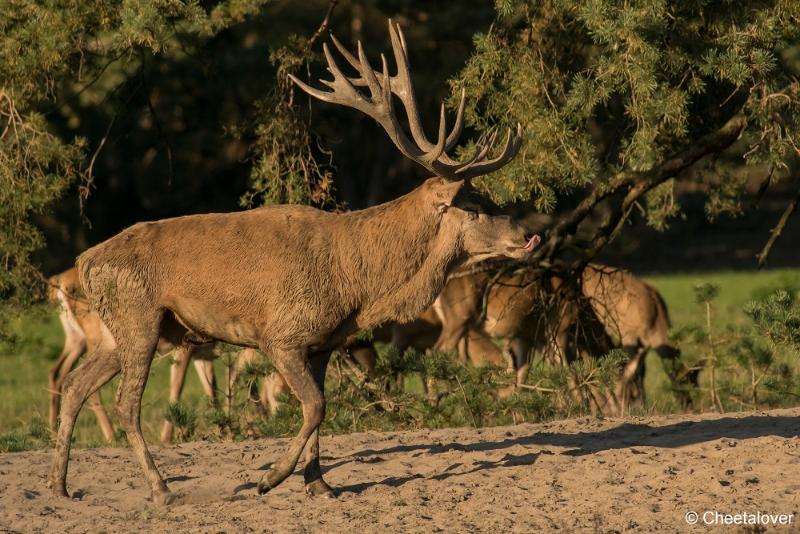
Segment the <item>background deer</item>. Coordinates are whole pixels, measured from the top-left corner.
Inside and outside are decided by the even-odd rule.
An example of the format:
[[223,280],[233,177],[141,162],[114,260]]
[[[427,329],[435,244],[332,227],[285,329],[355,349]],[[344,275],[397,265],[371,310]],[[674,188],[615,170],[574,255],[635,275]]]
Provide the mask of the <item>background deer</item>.
[[[348,78],[336,64],[326,44],[323,49],[334,81],[326,82],[332,92],[316,90],[292,78],[306,92],[322,100],[355,108],[376,120],[402,153],[437,176],[396,200],[360,211],[332,213],[297,205],[278,205],[234,213],[195,215],[135,225],[81,254],[77,263],[81,284],[110,335],[64,380],[60,424],[50,477],[53,492],[67,496],[66,481],[71,436],[78,411],[89,395],[121,371],[116,408],[134,454],[143,470],[156,503],[168,503],[173,499],[143,439],[139,421],[141,400],[164,316],[170,313],[196,337],[260,349],[267,353],[302,405],[303,425],[286,452],[262,478],[257,490],[264,494],[291,474],[305,449],[305,489],[310,495],[334,495],[323,479],[319,463],[319,426],[325,416],[324,379],[330,351],[359,329],[371,329],[388,321],[409,321],[429,306],[444,286],[448,274],[465,265],[497,256],[521,259],[529,256],[540,240],[508,217],[490,216],[485,210],[494,206],[471,189],[469,179],[503,167],[519,152],[522,132],[510,133],[499,157],[488,158],[493,142],[478,147],[473,157],[457,162],[446,154],[458,141],[463,121],[464,93],[454,127],[448,136],[442,109],[437,142],[428,141],[422,129],[408,70],[406,46],[399,26],[389,21],[389,30],[398,73],[390,78],[385,58],[381,72],[373,71],[359,43],[357,59],[334,40],[344,57],[358,72],[358,78]],[[413,141],[404,132],[395,116],[392,94],[404,104]]]
[[[621,413],[632,399],[641,399],[643,395],[644,357],[651,348],[664,360],[673,363],[681,353],[669,340],[669,317],[664,301],[655,289],[625,270],[590,263],[581,275],[580,298],[584,299],[591,315],[587,316],[579,301],[552,297],[564,281],[555,275],[542,278],[539,272],[527,271],[496,277],[492,272],[460,273],[451,279],[432,307],[441,321],[442,331],[434,346],[436,350],[458,352],[461,362],[470,358],[471,340],[481,341],[480,335],[501,339],[507,368],[516,371],[516,383],[520,384],[528,370],[530,353],[540,351],[551,365],[566,365],[577,356],[598,357],[615,347],[625,348],[631,356],[623,368],[612,396],[599,401],[601,411],[608,413]],[[576,324],[580,321],[596,322],[602,331],[592,330],[595,325]],[[482,342],[480,351],[486,353],[486,344]],[[576,336],[576,327],[584,330]],[[696,373],[693,378],[683,378],[689,381],[696,380]]]
[[679,398],[684,405],[692,402],[681,386],[688,384],[697,385],[697,372],[686,369],[676,369],[676,364],[681,352],[669,339],[670,320],[665,300],[655,288],[625,270],[598,264],[588,264],[582,272],[582,292],[597,317],[615,346],[624,349],[630,354],[630,358],[623,368],[614,390],[614,399],[609,399],[609,413],[623,414],[631,400],[644,401],[645,356],[650,349],[654,350],[664,362]]

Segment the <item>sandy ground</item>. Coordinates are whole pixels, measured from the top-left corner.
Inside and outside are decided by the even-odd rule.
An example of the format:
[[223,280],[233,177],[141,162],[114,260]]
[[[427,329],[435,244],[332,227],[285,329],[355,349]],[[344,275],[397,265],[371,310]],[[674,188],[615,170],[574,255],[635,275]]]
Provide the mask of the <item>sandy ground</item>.
[[[613,419],[584,419],[483,429],[455,429],[391,433],[363,433],[322,438],[322,452],[327,481],[337,487],[338,500],[306,497],[299,472],[263,498],[256,495],[255,484],[265,464],[278,456],[289,440],[265,440],[236,443],[191,443],[169,448],[154,448],[156,461],[181,502],[166,509],[151,504],[141,473],[129,450],[112,448],[73,451],[69,483],[75,499],[53,498],[44,486],[51,454],[43,451],[0,455],[0,532],[352,532],[522,532],[559,530],[565,532],[706,532],[711,526],[687,526],[686,512],[703,512],[793,514],[800,520],[800,408],[763,412]],[[757,527],[717,526],[714,531],[761,532]],[[768,531],[800,531],[797,522]]]

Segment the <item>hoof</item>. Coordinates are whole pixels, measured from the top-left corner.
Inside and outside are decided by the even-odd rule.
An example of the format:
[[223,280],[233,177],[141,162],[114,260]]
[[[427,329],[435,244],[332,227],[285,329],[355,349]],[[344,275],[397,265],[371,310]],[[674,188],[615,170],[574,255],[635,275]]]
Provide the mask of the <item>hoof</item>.
[[70,497],[67,491],[65,484],[56,482],[55,483],[52,479],[47,481],[45,485],[51,492],[55,497],[61,497],[68,498]]
[[61,498],[70,498],[70,496],[67,491],[66,488],[62,487],[51,487],[51,491],[53,495],[53,496]]
[[152,493],[152,499],[153,503],[162,506],[167,506],[171,504],[175,501],[175,495],[168,490],[161,491]]
[[308,496],[332,499],[337,497],[329,485],[323,479],[318,479],[305,485],[305,491]]
[[257,486],[257,491],[259,495],[264,495],[269,492],[272,488],[271,487],[268,483],[264,482],[259,482]]

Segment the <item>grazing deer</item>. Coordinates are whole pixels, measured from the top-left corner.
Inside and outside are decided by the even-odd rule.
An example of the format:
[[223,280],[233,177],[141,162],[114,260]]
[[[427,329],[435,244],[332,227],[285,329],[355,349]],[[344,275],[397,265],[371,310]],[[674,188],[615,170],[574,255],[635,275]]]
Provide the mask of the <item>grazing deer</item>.
[[[441,320],[442,332],[434,347],[439,351],[459,351],[459,357],[463,362],[469,357],[471,330],[502,340],[503,350],[509,370],[516,369],[518,386],[527,372],[531,350],[543,351],[547,360],[554,365],[567,365],[570,336],[577,321],[587,319],[580,311],[580,303],[555,300],[554,309],[546,303],[548,295],[561,286],[562,280],[557,276],[548,277],[543,283],[536,272],[526,272],[501,276],[495,280],[489,272],[459,274],[452,278],[433,306]],[[675,361],[681,352],[669,342],[669,319],[666,305],[657,290],[624,270],[596,264],[588,264],[581,277],[581,292],[591,311],[590,321],[596,321],[603,332],[580,336],[577,349],[585,357],[587,349],[596,358],[616,346],[629,351],[630,358],[621,371],[613,396],[603,400],[601,407],[609,413],[623,413],[630,400],[643,397],[644,355],[653,348],[664,361]],[[696,382],[696,376],[683,378],[685,382]]]
[[[434,345],[434,350],[446,352],[457,352],[460,361],[465,362],[471,358],[475,342],[481,336],[500,339],[502,343],[502,358],[509,372],[517,371],[517,384],[521,382],[527,367],[527,357],[530,349],[544,349],[547,333],[555,330],[555,325],[547,325],[551,315],[543,312],[538,275],[532,272],[508,275],[495,280],[492,273],[483,271],[474,273],[460,273],[452,277],[433,305],[442,326],[441,334]],[[486,347],[485,343],[481,343],[480,347]]]
[[[398,25],[389,20],[389,30],[398,73],[390,77],[385,58],[381,73],[372,69],[359,42],[357,59],[333,38],[333,43],[359,74],[349,79],[338,67],[326,43],[323,48],[334,81],[325,82],[333,91],[316,90],[292,77],[293,81],[309,94],[324,101],[352,107],[375,119],[403,154],[437,176],[398,199],[360,211],[333,213],[298,205],[278,205],[231,213],[195,215],[137,224],[83,253],[77,261],[81,284],[108,332],[96,350],[65,378],[57,439],[49,481],[54,493],[67,496],[66,479],[72,430],[81,406],[93,391],[122,371],[116,409],[135,456],[145,474],[155,502],[167,504],[173,499],[143,439],[140,423],[141,399],[164,316],[170,313],[195,336],[263,350],[272,361],[302,405],[303,425],[283,456],[274,463],[257,484],[260,495],[277,486],[292,473],[305,450],[304,486],[310,495],[333,496],[333,491],[323,478],[319,462],[319,426],[325,415],[324,379],[331,351],[359,329],[371,329],[389,321],[409,321],[429,306],[444,286],[449,273],[467,264],[498,256],[520,259],[528,257],[540,241],[507,216],[491,216],[484,211],[496,207],[470,187],[470,179],[497,170],[513,160],[522,144],[521,126],[509,133],[502,153],[490,160],[493,138],[466,161],[455,161],[446,153],[456,145],[463,125],[464,92],[453,130],[447,135],[443,105],[437,141],[428,140],[422,128],[409,75],[405,40]],[[394,112],[393,94],[404,104],[413,142],[404,131]]]
[[[616,347],[624,348],[630,355],[630,359],[623,367],[620,377],[616,384],[613,397],[609,398],[611,413],[624,413],[631,400],[644,400],[644,379],[645,363],[644,358],[649,350],[654,350],[664,362],[675,362],[680,356],[680,350],[669,341],[670,320],[665,302],[657,290],[625,270],[598,264],[589,264],[584,268],[582,276],[582,292],[597,317]],[[692,376],[685,376],[685,382],[696,382],[696,373]],[[685,398],[681,397],[682,402],[686,403]],[[671,376],[674,382],[676,377]]]

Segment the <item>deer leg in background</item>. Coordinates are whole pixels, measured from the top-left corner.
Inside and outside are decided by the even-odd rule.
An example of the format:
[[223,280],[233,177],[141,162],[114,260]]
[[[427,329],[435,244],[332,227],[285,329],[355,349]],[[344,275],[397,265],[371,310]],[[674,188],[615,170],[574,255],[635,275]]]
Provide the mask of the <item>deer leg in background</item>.
[[[468,325],[464,322],[460,321],[456,324],[448,324],[447,317],[437,309],[437,313],[442,321],[442,332],[431,350],[435,353],[457,353],[460,340],[468,335]],[[435,377],[431,376],[426,376],[425,381],[428,401],[432,405],[438,404],[438,397]],[[426,352],[426,357],[430,355],[430,350]],[[436,310],[438,301],[433,304]]]
[[270,415],[275,416],[280,406],[280,402],[277,397],[280,394],[289,394],[291,390],[281,374],[276,372],[263,378],[260,399],[260,403],[264,409],[268,410]]
[[[317,427],[306,444],[305,455],[304,480],[306,493],[313,496],[322,496],[330,498],[335,496],[331,488],[323,479],[320,467],[319,458],[319,428]],[[324,384],[326,371],[330,356],[330,352],[314,354],[310,359],[311,371],[317,386],[324,396]]]
[[[179,402],[183,387],[185,382],[186,374],[192,353],[192,347],[187,344],[182,344],[175,349],[173,356],[173,360],[170,369],[170,387],[169,400],[170,406]],[[171,445],[173,441],[173,435],[174,431],[173,424],[166,419],[163,424],[161,433],[160,440],[163,445]]]
[[298,434],[292,441],[287,451],[261,478],[258,484],[258,494],[264,494],[282,482],[293,472],[310,437],[319,426],[324,418],[325,412],[325,403],[324,394],[319,388],[312,372],[306,348],[302,349],[276,349],[270,351],[274,365],[284,378],[292,390],[296,398],[300,400],[303,411],[303,424]]
[[[245,368],[251,365],[255,365],[262,356],[257,350],[250,348],[242,348],[236,355],[233,364],[227,366],[226,375],[225,401],[226,411],[229,417],[232,415],[234,393],[233,388],[234,388],[239,376]],[[258,396],[254,391],[251,383],[249,393],[251,400],[258,400]],[[259,410],[264,408],[263,403],[259,403]],[[264,378],[264,385],[268,379],[269,375]],[[213,377],[213,366],[210,375]]]
[[514,338],[509,342],[509,347],[514,359],[514,366],[516,370],[515,385],[518,388],[524,381],[530,367],[530,359],[531,347],[527,342],[519,338]]
[[649,347],[645,347],[641,350],[643,351],[637,371],[631,383],[631,400],[643,405],[646,401],[644,381],[646,372],[646,355],[649,350]]
[[377,355],[373,345],[371,342],[360,342],[347,349],[346,354],[360,366],[364,370],[370,378],[374,378],[377,359]]
[[102,403],[99,391],[95,391],[88,399],[89,405],[95,416],[99,425],[105,441],[109,444],[112,444],[114,440],[114,433],[113,426],[107,413]]
[[639,368],[648,349],[638,344],[624,343],[623,348],[630,356],[628,362],[624,365],[619,377],[615,385],[613,393],[619,404],[619,415],[625,414],[632,399],[632,384],[636,378],[639,372]]
[[[426,392],[426,396],[430,405],[435,406],[438,404],[438,396],[436,378],[430,375],[426,375],[424,384]],[[425,357],[430,357],[430,354],[427,350]]]
[[87,356],[83,364],[67,375],[63,384],[63,393],[60,411],[60,422],[48,485],[55,494],[61,496],[68,496],[66,485],[67,469],[74,425],[80,410],[88,397],[117,374],[120,369],[120,364],[113,350],[107,347],[102,347]]
[[216,402],[216,380],[213,368],[213,361],[208,359],[201,359],[195,358],[193,361],[194,367],[202,387],[205,394],[213,403]]

